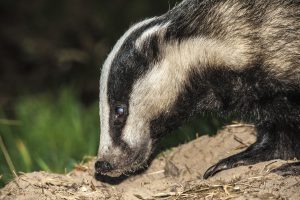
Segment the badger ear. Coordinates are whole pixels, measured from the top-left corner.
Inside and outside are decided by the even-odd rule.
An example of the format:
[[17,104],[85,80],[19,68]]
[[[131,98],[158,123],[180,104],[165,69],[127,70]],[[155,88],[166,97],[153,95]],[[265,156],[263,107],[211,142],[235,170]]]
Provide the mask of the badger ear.
[[150,36],[144,40],[142,44],[139,44],[142,46],[139,46],[139,51],[145,56],[149,59],[156,59],[159,54],[160,49],[159,48],[160,44],[160,40],[158,35],[152,35]]
[[155,59],[159,53],[160,47],[162,46],[163,40],[164,37],[167,29],[167,25],[157,25],[147,30],[143,33],[141,35],[136,41],[135,45],[137,50],[141,52],[144,55],[149,58]]

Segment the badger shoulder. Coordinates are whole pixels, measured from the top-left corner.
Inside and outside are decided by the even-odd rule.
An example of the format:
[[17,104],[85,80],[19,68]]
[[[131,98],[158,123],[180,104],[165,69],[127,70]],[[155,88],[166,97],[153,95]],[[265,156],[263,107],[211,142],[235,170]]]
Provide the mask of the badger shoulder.
[[171,49],[172,53],[176,48],[200,59],[204,62],[202,66],[207,66],[224,65],[234,69],[240,70],[258,63],[271,75],[283,80],[300,81],[300,2],[293,0],[284,1],[280,0],[254,1],[229,0],[217,1],[204,1],[191,0],[184,1],[165,15],[165,19],[169,24],[165,33],[165,37],[167,41],[166,50]]

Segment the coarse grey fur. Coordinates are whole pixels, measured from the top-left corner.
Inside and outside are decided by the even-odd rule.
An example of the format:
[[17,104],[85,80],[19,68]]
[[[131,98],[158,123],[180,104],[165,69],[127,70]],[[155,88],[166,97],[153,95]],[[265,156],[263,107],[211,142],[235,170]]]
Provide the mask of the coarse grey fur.
[[[246,122],[255,124],[258,132],[257,141],[245,151],[221,161],[209,169],[203,177],[207,178],[221,170],[239,166],[277,158],[284,159],[300,158],[300,0],[186,0],[163,15],[143,21],[130,28],[118,42],[108,57],[102,69],[100,88],[100,104],[101,134],[98,158],[95,166],[97,175],[120,173],[138,169],[146,163],[153,150],[155,143],[159,137],[173,130],[194,115],[200,113],[213,112],[223,116],[229,115]],[[120,108],[124,112],[118,113]]]

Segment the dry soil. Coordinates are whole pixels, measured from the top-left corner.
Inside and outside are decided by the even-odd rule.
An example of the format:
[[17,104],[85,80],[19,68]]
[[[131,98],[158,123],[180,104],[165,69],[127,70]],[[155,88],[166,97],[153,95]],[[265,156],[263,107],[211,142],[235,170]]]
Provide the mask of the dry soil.
[[243,166],[221,172],[207,180],[203,180],[202,176],[207,168],[221,159],[241,151],[255,141],[255,130],[253,126],[241,124],[235,124],[226,127],[213,137],[203,136],[191,142],[172,149],[157,156],[146,171],[138,175],[128,177],[120,183],[115,183],[111,184],[98,181],[94,179],[94,175],[93,166],[94,160],[89,161],[88,163],[76,166],[72,172],[63,175],[43,172],[34,172],[20,175],[0,190],[0,199],[11,200],[29,200],[33,199],[44,200],[60,199],[69,200],[112,199],[229,199],[289,199],[300,200],[300,165],[298,161],[288,161],[276,160],[260,163],[250,166]]

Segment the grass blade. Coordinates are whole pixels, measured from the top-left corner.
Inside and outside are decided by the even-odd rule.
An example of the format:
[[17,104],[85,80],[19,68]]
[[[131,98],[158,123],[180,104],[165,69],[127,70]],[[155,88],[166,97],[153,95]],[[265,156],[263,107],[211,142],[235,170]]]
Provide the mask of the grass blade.
[[0,137],[0,146],[1,150],[3,153],[8,166],[12,174],[15,175],[15,171],[16,171],[12,161],[5,145],[3,140],[1,136]]

